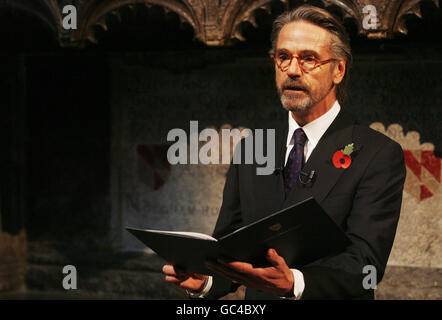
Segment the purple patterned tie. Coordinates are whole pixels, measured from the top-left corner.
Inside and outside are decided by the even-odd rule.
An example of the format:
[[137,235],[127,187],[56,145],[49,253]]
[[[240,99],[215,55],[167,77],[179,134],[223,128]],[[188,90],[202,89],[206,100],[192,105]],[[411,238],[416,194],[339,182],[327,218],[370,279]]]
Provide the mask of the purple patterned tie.
[[284,176],[285,197],[287,198],[287,196],[291,190],[293,188],[302,168],[304,160],[304,149],[305,143],[307,138],[304,131],[300,127],[294,131],[294,145],[289,154],[289,156],[283,172]]

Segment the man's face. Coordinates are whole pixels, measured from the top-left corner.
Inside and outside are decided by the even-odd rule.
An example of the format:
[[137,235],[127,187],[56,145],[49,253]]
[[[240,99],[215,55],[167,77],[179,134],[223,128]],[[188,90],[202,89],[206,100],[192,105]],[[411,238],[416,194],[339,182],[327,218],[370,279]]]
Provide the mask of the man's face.
[[[275,64],[276,74],[276,86],[284,108],[293,112],[305,111],[311,108],[323,100],[330,92],[336,82],[343,79],[336,79],[337,69],[337,65],[333,61],[320,66],[307,73],[301,69],[296,58],[293,58],[291,65],[286,71],[281,71]],[[282,50],[287,52],[296,56],[304,57],[312,55],[320,61],[327,60],[333,58],[330,48],[331,39],[331,35],[327,30],[304,21],[297,21],[285,25],[280,31],[276,47],[276,52]]]

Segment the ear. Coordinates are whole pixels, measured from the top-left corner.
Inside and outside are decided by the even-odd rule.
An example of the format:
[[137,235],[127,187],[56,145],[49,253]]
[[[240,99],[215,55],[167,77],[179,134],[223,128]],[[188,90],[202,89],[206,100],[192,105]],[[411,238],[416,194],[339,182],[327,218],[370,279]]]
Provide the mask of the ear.
[[342,60],[339,60],[335,66],[333,74],[333,81],[335,85],[338,85],[342,80],[345,74],[346,68],[346,62],[343,58]]

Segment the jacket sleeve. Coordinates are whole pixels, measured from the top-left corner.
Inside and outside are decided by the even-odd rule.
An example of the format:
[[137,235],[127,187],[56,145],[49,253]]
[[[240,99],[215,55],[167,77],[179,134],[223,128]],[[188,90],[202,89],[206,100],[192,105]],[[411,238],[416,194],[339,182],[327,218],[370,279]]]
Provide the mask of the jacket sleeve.
[[338,255],[321,259],[301,268],[305,282],[305,289],[301,299],[344,299],[373,298],[373,290],[363,288],[363,278],[368,275],[363,273],[364,266],[371,265],[376,268],[377,282],[381,282],[393,243],[399,218],[402,199],[402,195],[406,172],[402,147],[390,139],[387,144],[380,148],[368,165],[355,191],[352,208],[347,220],[346,232],[352,243],[345,251]]

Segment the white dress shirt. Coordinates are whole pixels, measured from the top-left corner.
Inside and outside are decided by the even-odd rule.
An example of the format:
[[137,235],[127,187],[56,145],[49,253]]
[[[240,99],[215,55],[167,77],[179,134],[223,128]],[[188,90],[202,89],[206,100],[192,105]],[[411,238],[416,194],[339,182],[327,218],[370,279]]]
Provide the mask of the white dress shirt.
[[[338,114],[340,110],[340,105],[337,100],[332,107],[324,114],[318,118],[307,124],[302,127],[307,137],[307,142],[304,148],[304,158],[306,162],[322,136],[334,120]],[[289,124],[286,147],[287,146],[285,159],[285,163],[287,162],[290,152],[294,144],[294,131],[300,127],[296,121],[292,117],[289,111]]]
[[[339,102],[335,101],[334,105],[324,114],[318,118],[302,127],[302,128],[305,133],[307,138],[304,150],[304,162],[307,162],[311,154],[322,136],[337,116],[341,108]],[[291,112],[288,112],[288,133],[286,143],[287,148],[285,158],[285,164],[287,161],[291,150],[294,144],[294,131],[299,128],[301,128],[291,115]],[[302,272],[296,269],[291,269],[294,276],[294,297],[290,298],[296,300],[300,299],[305,288],[304,278]],[[196,294],[189,291],[188,292],[191,297],[195,297],[202,298],[208,293],[212,286],[213,280],[210,275],[202,291]]]

